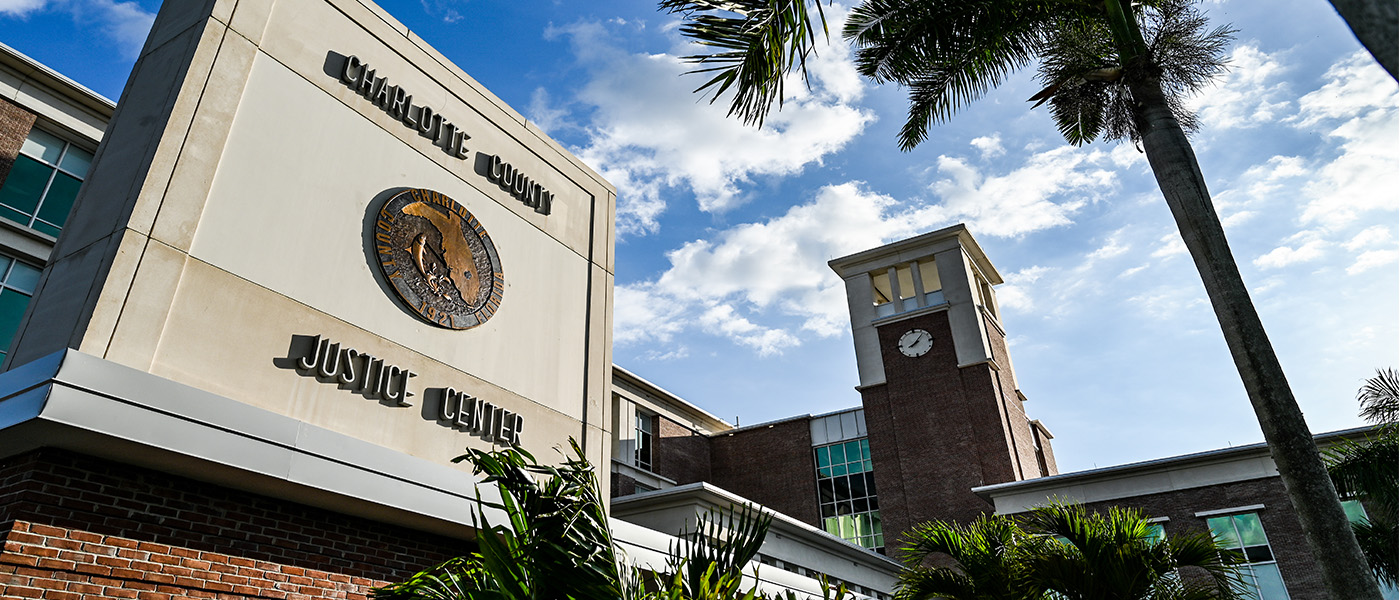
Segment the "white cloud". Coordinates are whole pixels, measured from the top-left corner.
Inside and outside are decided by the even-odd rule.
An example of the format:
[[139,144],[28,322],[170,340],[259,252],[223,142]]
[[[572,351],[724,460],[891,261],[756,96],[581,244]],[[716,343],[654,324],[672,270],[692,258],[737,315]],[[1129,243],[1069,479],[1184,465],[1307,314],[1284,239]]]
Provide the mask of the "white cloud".
[[1393,249],[1385,250],[1373,250],[1362,253],[1357,259],[1354,264],[1347,268],[1347,274],[1354,275],[1367,271],[1375,267],[1386,265],[1400,260],[1400,251]]
[[828,260],[916,233],[929,225],[918,210],[890,214],[894,199],[864,190],[858,182],[823,187],[813,199],[767,221],[737,225],[706,239],[688,242],[667,254],[671,267],[651,282],[617,286],[614,339],[620,344],[665,340],[692,325],[709,334],[724,337],[765,354],[774,354],[800,343],[800,331],[819,336],[838,335],[848,324],[843,283],[826,264]]
[[538,86],[531,95],[531,99],[527,111],[528,118],[543,131],[552,135],[562,128],[576,128],[567,119],[569,113],[567,109],[555,105],[546,88]]
[[0,14],[6,14],[14,16],[23,17],[47,4],[47,0],[0,0]]
[[1100,260],[1115,257],[1123,254],[1127,252],[1131,249],[1131,244],[1124,243],[1120,241],[1125,234],[1125,230],[1121,229],[1114,232],[1108,236],[1108,240],[1101,246],[1089,255],[1089,259],[1094,260]]
[[0,0],[0,14],[23,18],[39,10],[59,10],[69,12],[75,21],[94,24],[110,41],[114,42],[126,57],[131,58],[138,56],[156,16],[133,1],[105,0]]
[[1001,142],[1001,137],[998,132],[990,136],[977,137],[971,140],[970,144],[979,150],[984,159],[991,157],[1000,156],[1005,154],[1005,149]]
[[722,304],[709,307],[699,315],[699,322],[707,331],[725,336],[735,342],[756,349],[761,357],[780,353],[783,349],[798,345],[799,339],[786,331],[760,326],[737,314],[732,306]]
[[1071,223],[1070,217],[1081,208],[1116,188],[1116,174],[1103,167],[1112,162],[1107,152],[1064,146],[1030,156],[1018,169],[1002,175],[988,175],[961,158],[939,156],[937,170],[944,178],[933,183],[931,188],[942,202],[933,209],[939,220],[966,222],[976,235],[1014,236]]
[[1162,286],[1128,298],[1128,303],[1149,316],[1155,319],[1164,321],[1173,319],[1181,314],[1195,311],[1196,307],[1205,305],[1206,301],[1195,288],[1176,286]]
[[1314,261],[1322,257],[1325,249],[1330,245],[1323,240],[1313,239],[1295,248],[1287,246],[1280,246],[1261,256],[1254,259],[1253,264],[1258,267],[1266,269],[1280,268],[1299,263]]
[[614,341],[618,344],[649,341],[656,342],[668,342],[683,329],[684,323],[681,318],[684,309],[655,293],[655,286],[648,284],[614,286]]
[[424,11],[436,18],[440,18],[443,22],[450,23],[455,23],[464,17],[458,9],[459,0],[420,0]]
[[1400,97],[1393,82],[1365,52],[1361,51],[1334,65],[1326,74],[1327,82],[1323,87],[1304,96],[1296,120],[1299,127],[1323,132],[1331,139],[1340,142],[1340,154],[1315,170],[1302,190],[1308,200],[1302,215],[1302,222],[1335,229],[1355,221],[1364,213],[1375,210],[1395,210],[1400,203],[1395,192],[1396,166],[1400,161],[1395,132],[1400,128],[1400,120],[1397,116],[1397,101]]
[[1274,123],[1290,108],[1288,85],[1281,80],[1286,70],[1278,58],[1251,45],[1238,46],[1229,58],[1229,69],[1218,81],[1216,86],[1203,90],[1201,94],[1188,101],[1188,105],[1196,110],[1204,127],[1220,129],[1249,127]]
[[997,303],[1002,309],[1015,312],[1028,313],[1032,312],[1034,308],[1030,287],[1053,269],[1047,267],[1039,266],[1032,266],[1004,276],[1004,283],[997,287],[996,294]]
[[1183,241],[1179,232],[1174,231],[1159,238],[1159,246],[1152,252],[1151,256],[1155,258],[1164,258],[1179,255],[1184,255],[1189,253],[1189,252]]
[[654,232],[666,204],[663,192],[681,186],[694,194],[702,210],[721,213],[746,201],[742,186],[754,177],[793,175],[842,148],[874,119],[873,114],[853,105],[863,92],[845,47],[833,46],[809,62],[813,88],[810,92],[796,78],[787,83],[788,96],[781,111],[772,113],[761,130],[726,116],[725,98],[712,105],[692,92],[704,76],[683,74],[695,66],[683,63],[676,54],[632,54],[617,47],[606,25],[583,22],[548,32],[569,37],[577,59],[587,68],[589,80],[578,93],[577,101],[592,108],[586,146],[577,150],[580,157],[618,186],[618,232],[623,235]]
[[1343,244],[1346,249],[1354,251],[1379,244],[1393,244],[1393,238],[1388,228],[1381,225],[1377,225],[1365,229],[1354,236],[1348,241]]

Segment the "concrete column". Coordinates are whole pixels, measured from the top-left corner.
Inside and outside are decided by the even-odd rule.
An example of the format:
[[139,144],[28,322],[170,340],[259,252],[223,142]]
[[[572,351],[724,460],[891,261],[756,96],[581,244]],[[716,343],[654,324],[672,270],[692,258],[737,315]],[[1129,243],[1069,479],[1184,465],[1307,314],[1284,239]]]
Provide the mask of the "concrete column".
[[898,314],[906,311],[902,297],[897,270],[897,266],[890,266],[887,271],[890,282],[891,295],[892,295],[891,301],[895,304],[896,311]]
[[868,273],[861,273],[844,279],[856,356],[860,385],[866,386],[885,382],[884,366],[877,332],[872,323],[875,317],[872,275]]
[[918,261],[908,263],[911,273],[917,307],[922,308],[927,306],[927,300]]
[[974,271],[961,247],[936,254],[935,258],[945,299],[949,305],[949,321],[953,337],[959,367],[991,361],[992,355],[984,329],[985,325],[976,302]]

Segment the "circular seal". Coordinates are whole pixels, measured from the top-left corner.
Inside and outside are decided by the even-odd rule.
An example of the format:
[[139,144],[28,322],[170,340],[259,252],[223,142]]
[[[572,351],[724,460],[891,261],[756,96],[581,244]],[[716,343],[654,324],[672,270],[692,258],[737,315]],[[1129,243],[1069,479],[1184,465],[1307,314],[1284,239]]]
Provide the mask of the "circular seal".
[[380,266],[386,279],[409,309],[428,322],[444,328],[468,329],[486,322],[500,306],[504,289],[504,280],[499,258],[489,235],[473,215],[448,196],[427,189],[408,189],[393,195],[380,208],[374,227],[374,241]]

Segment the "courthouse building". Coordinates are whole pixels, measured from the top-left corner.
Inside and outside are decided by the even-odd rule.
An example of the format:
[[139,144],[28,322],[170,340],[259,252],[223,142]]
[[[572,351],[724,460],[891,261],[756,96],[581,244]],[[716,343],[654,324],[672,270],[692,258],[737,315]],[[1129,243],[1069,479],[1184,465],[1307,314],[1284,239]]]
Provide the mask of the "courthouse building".
[[520,447],[547,461],[571,438],[579,441],[612,497],[613,533],[635,565],[660,570],[675,536],[704,512],[756,502],[774,513],[774,525],[750,576],[765,590],[818,594],[820,576],[841,582],[859,597],[886,598],[894,589],[898,533],[921,521],[1021,512],[1052,497],[1144,507],[1169,532],[1214,529],[1246,550],[1263,598],[1321,599],[1321,584],[1265,447],[1251,446],[1065,475],[1057,472],[1049,428],[1026,414],[996,303],[997,271],[965,227],[953,226],[830,262],[846,284],[860,384],[848,410],[736,427],[611,362],[614,187],[385,12],[366,0],[194,0],[164,4],[118,105],[9,48],[0,47],[0,346],[0,597],[144,597],[353,598],[475,546],[474,480],[450,459],[466,448]]

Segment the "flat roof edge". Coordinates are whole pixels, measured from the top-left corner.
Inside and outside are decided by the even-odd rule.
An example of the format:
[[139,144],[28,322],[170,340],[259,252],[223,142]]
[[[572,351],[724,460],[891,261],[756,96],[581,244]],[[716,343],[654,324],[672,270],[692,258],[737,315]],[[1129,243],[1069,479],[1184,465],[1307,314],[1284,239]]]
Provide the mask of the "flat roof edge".
[[[1248,445],[1217,449],[1087,470],[1017,481],[974,487],[972,491],[985,499],[990,499],[1006,493],[1027,491],[1071,485],[1107,476],[1126,475],[1167,470],[1184,466],[1242,459],[1269,454],[1267,443],[1260,442]],[[1319,444],[1360,436],[1374,429],[1371,425],[1316,434],[1312,438]]]

